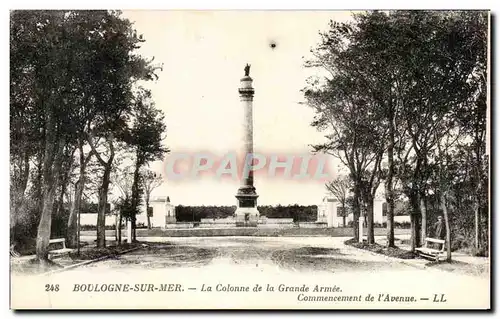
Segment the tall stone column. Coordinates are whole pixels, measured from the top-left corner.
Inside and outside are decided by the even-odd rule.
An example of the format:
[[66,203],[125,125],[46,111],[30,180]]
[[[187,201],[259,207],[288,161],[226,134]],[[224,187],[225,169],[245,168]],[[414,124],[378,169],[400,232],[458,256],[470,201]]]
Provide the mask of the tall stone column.
[[[235,214],[236,222],[236,226],[246,226],[253,227],[257,226],[259,215],[257,208],[257,200],[258,196],[255,188],[253,184],[253,171],[249,170],[248,176],[241,176],[241,184],[236,195],[237,201],[237,208]],[[243,122],[243,126],[244,130],[243,135],[243,148],[244,164],[248,165],[254,161],[252,159],[248,162],[247,157],[253,158],[253,103],[254,90],[252,86],[253,79],[249,75],[250,66],[248,64],[245,68],[245,75],[240,81],[240,89],[239,87],[240,100],[244,111]]]

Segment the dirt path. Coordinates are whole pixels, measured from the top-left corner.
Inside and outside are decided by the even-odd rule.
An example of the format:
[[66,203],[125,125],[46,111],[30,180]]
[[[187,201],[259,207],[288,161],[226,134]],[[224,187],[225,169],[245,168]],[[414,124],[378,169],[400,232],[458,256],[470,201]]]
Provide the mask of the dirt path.
[[[137,309],[143,307],[150,308],[232,309],[249,308],[298,309],[311,308],[318,309],[343,308],[347,304],[337,303],[309,303],[303,301],[304,296],[316,296],[313,290],[317,287],[338,287],[340,291],[324,295],[361,296],[387,294],[398,296],[412,295],[420,306],[430,308],[476,307],[488,305],[490,280],[432,269],[420,269],[387,259],[383,256],[375,256],[343,244],[344,238],[319,237],[309,238],[287,237],[271,238],[255,237],[163,238],[148,238],[149,247],[103,261],[44,277],[12,277],[13,293],[17,289],[24,302],[42,307],[47,305],[97,309],[113,307]],[[124,285],[144,287],[163,285],[172,285],[182,287],[181,291],[174,293],[156,291],[139,293],[131,292],[117,294],[100,292],[84,293],[75,292],[75,286]],[[388,308],[415,307],[415,304],[379,303],[361,303],[350,306],[361,308]],[[263,288],[262,292],[256,293],[251,290],[243,295],[217,289],[232,286],[253,288],[257,285]],[[284,287],[300,287],[311,289],[306,295],[296,292],[278,292]],[[60,292],[40,294],[46,284],[59,285]],[[436,294],[443,295],[448,303],[440,304],[431,302]],[[465,288],[474,294],[464,293]],[[267,287],[275,287],[271,292]],[[146,238],[137,238],[143,242]],[[213,293],[207,291],[210,286]]]
[[[413,268],[400,263],[389,262],[383,257],[371,256],[343,244],[344,238],[336,238],[326,237],[310,238],[282,237],[273,239],[257,237],[221,237],[199,238],[192,237],[176,238],[157,237],[159,238],[138,238],[140,241],[149,241],[149,247],[115,258],[104,263],[112,268],[128,268],[132,267],[145,268],[184,267],[200,267],[223,262],[231,266],[236,267],[243,265],[253,267],[272,267],[283,270],[307,272],[314,271],[321,271],[333,273],[360,271],[373,271],[377,269],[386,269],[407,270]],[[88,267],[103,267],[102,262]]]

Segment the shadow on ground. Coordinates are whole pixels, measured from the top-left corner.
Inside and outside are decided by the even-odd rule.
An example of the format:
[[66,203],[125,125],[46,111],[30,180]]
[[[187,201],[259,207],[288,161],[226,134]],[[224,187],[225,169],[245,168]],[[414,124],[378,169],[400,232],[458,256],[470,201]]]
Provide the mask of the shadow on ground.
[[145,248],[123,255],[113,258],[121,263],[119,265],[127,267],[153,268],[176,267],[192,267],[206,265],[210,263],[217,254],[216,249],[210,249],[187,246],[180,246],[165,244],[149,244],[149,246]]
[[358,271],[373,271],[382,267],[387,268],[395,267],[401,269],[401,265],[377,261],[365,260],[361,260],[352,255],[342,253],[339,249],[335,249],[312,247],[300,247],[300,248],[285,250],[278,250],[272,253],[273,261],[281,267],[292,269],[299,271],[312,271],[310,270],[333,272],[331,273],[347,272],[355,270]]
[[[235,238],[228,242],[219,240],[211,242],[175,244],[163,243],[149,243],[147,247],[123,255],[111,257],[107,265],[114,268],[145,268],[188,267],[197,267],[206,266],[221,261],[236,265],[242,265],[255,266],[266,265],[294,271],[324,271],[336,273],[356,271],[371,271],[382,268],[405,267],[399,264],[363,259],[338,248],[330,248],[307,246],[300,246],[293,244],[285,244],[256,242],[252,240]],[[94,265],[89,267],[98,267]]]

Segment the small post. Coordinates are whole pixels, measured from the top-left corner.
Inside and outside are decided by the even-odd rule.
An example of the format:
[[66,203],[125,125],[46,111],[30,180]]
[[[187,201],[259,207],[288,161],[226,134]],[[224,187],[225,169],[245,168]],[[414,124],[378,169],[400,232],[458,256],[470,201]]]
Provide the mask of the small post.
[[359,228],[358,226],[359,234],[359,243],[362,243],[363,241],[363,230],[364,222],[364,218],[365,217],[361,216],[359,218]]
[[77,227],[77,255],[80,256],[80,214],[80,209],[78,209]]

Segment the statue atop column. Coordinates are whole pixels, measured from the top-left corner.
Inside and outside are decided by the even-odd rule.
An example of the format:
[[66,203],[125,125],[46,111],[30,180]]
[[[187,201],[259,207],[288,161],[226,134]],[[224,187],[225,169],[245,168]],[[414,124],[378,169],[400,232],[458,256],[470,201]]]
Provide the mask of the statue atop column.
[[244,69],[245,75],[245,76],[249,76],[250,69],[250,65],[248,64],[247,63]]

